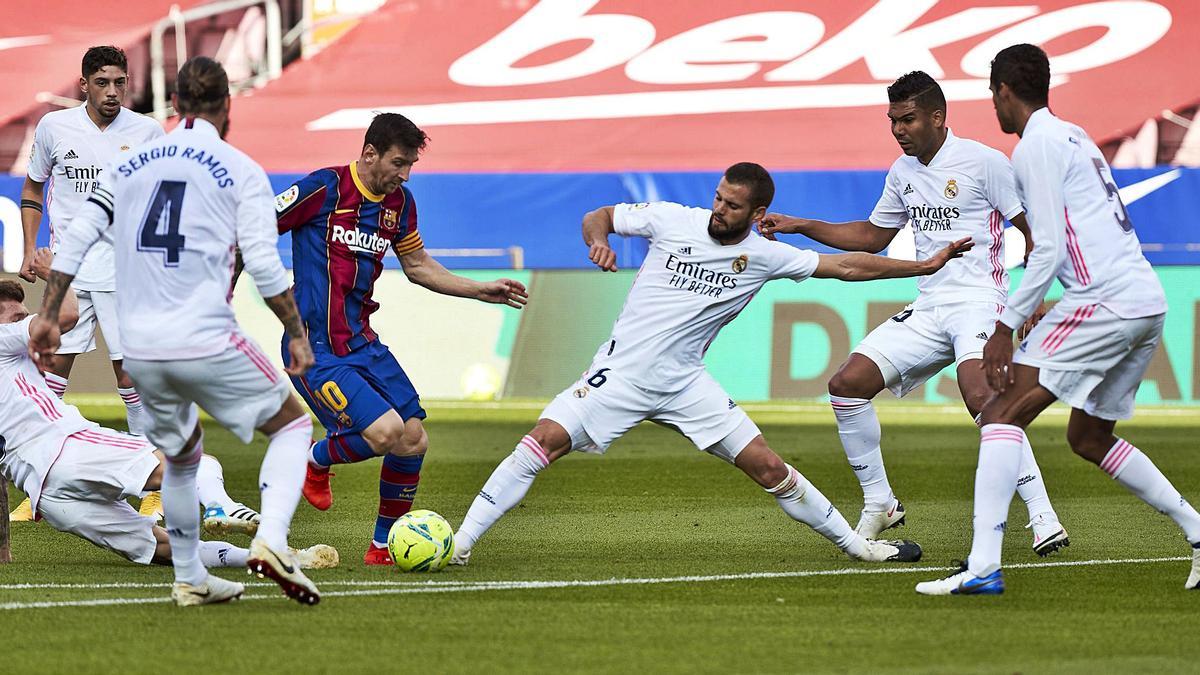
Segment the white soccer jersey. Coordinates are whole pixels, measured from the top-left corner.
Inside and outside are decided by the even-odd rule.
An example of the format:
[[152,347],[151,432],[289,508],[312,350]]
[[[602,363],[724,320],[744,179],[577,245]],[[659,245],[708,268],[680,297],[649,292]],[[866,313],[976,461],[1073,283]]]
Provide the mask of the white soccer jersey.
[[647,237],[651,245],[608,341],[601,345],[591,369],[608,368],[618,370],[632,383],[649,391],[672,392],[683,388],[703,370],[703,355],[722,327],[732,321],[767,281],[783,277],[801,281],[811,276],[817,267],[818,254],[762,238],[753,231],[739,244],[722,246],[707,234],[711,210],[662,202],[647,204],[618,204],[614,211],[614,230],[620,235]]
[[980,301],[1004,304],[1008,290],[1008,275],[1004,265],[1003,221],[1022,212],[1010,163],[1002,153],[975,141],[959,138],[947,129],[947,139],[927,167],[912,156],[900,156],[887,173],[884,190],[869,219],[875,226],[898,229],[909,223],[914,231],[917,260],[927,259],[954,241],[971,236],[976,246],[958,261],[918,280],[919,296],[913,306],[918,309],[966,301]]
[[42,375],[28,354],[29,330],[32,316],[19,322],[0,324],[0,470],[30,496],[35,512],[44,480],[57,457],[67,436],[99,425],[84,419],[74,406],[64,403],[48,388]]
[[1033,313],[1056,276],[1064,287],[1063,308],[1094,304],[1102,305],[1121,318],[1137,318],[1166,313],[1166,298],[1157,276],[1144,256],[1103,154],[1081,128],[1057,118],[1045,107],[1032,114],[1012,156],[1019,193],[1025,206],[1035,247],[1029,258],[1020,287],[1014,291],[1000,321],[1015,330]]
[[235,245],[241,248],[246,271],[252,275],[263,298],[284,293],[291,284],[278,254],[273,191],[262,168],[243,153],[221,140],[215,126],[198,119],[186,122],[161,139],[136,148],[101,176],[99,184],[69,227],[69,233],[53,263],[54,270],[74,275],[89,248],[111,229],[117,268],[118,316],[125,357],[153,361],[204,358],[227,350],[236,325],[230,299]]
[[[161,137],[164,133],[160,124],[153,119],[123,108],[105,130],[100,130],[89,116],[84,103],[79,106],[46,114],[37,124],[27,176],[38,182],[48,183],[45,207],[48,214],[51,231],[51,249],[57,252],[66,231],[67,224],[87,199],[104,169],[134,147]],[[74,282],[76,288],[92,291],[113,291],[115,286],[112,244],[103,240],[89,252]]]

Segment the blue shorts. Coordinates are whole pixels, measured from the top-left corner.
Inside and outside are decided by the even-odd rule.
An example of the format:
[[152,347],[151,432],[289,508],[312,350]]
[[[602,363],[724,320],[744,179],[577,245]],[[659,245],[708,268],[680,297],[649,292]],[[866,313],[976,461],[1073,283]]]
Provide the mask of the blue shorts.
[[[315,363],[303,377],[291,377],[293,385],[317,416],[330,436],[360,433],[389,410],[395,410],[405,422],[411,418],[425,419],[426,413],[420,404],[418,395],[409,378],[385,345],[376,340],[342,357],[323,351],[314,351]],[[286,336],[281,347],[285,364],[289,359]]]

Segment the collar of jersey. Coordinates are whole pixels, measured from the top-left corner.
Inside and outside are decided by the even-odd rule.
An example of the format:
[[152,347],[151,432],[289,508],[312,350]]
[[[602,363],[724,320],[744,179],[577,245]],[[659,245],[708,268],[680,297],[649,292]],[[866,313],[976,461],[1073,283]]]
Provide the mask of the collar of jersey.
[[351,176],[356,187],[365,198],[373,202],[379,202],[383,200],[386,195],[378,195],[369,190],[361,180],[357,171],[357,160],[350,163],[350,170]]
[[[946,137],[942,145],[926,167],[933,168],[938,163],[938,159],[948,152],[948,147],[957,140],[957,138],[948,126],[946,132]],[[920,164],[919,159],[915,163]]]
[[88,102],[86,100],[77,108],[85,119],[85,122],[100,133],[105,133],[119,123],[122,118],[125,111],[124,105],[119,109],[118,113],[106,128],[101,130],[91,118],[87,111]]
[[1048,107],[1042,107],[1032,113],[1027,122],[1024,133],[1028,133],[1031,129],[1035,128],[1053,116]]
[[219,137],[219,132],[213,124],[202,118],[197,117],[191,118],[192,122],[190,129],[187,126],[187,118],[181,119],[177,129],[183,129],[192,131],[196,131]]

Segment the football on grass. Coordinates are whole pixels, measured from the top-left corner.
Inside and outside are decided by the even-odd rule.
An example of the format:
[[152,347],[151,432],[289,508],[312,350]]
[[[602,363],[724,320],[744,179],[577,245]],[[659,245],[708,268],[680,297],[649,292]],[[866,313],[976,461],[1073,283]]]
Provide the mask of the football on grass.
[[396,567],[405,572],[429,572],[442,570],[448,563],[454,552],[453,531],[448,522],[440,515],[430,510],[416,510],[408,513],[398,519],[391,528],[387,542],[390,553]]

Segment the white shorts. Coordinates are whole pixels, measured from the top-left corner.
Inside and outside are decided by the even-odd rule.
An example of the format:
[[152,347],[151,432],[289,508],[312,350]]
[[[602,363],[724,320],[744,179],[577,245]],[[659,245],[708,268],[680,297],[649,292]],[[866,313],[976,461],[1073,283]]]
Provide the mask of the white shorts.
[[220,354],[206,358],[174,361],[146,361],[128,358],[124,367],[135,382],[150,421],[147,438],[167,455],[178,454],[193,431],[197,418],[195,403],[246,444],[252,439],[254,431],[277,413],[290,395],[290,388],[283,374],[272,366],[269,360],[252,340],[235,333],[227,349]]
[[1065,308],[1059,303],[1046,315],[1020,345],[1014,355],[1014,362],[1040,369],[1039,383],[1063,402],[1092,416],[1108,420],[1120,420],[1132,417],[1136,392],[1162,337],[1165,314],[1125,320],[1099,304]]
[[96,349],[96,329],[98,325],[104,336],[111,360],[115,361],[123,359],[116,309],[115,292],[101,291],[76,291],[79,307],[79,318],[75,326],[61,336],[61,345],[56,353],[66,355],[90,352]]
[[907,308],[874,329],[853,351],[872,360],[880,368],[886,387],[898,397],[902,397],[928,380],[950,364],[958,365],[967,360],[981,358],[984,345],[992,333],[1003,306],[988,302],[963,302],[941,305],[924,309]]
[[142,438],[102,428],[97,428],[76,433],[66,439],[61,453],[47,474],[38,505],[39,516],[55,529],[75,535],[137,563],[150,564],[157,545],[153,530],[155,518],[142,516],[123,499],[142,494],[146,481],[159,465],[159,459],[153,455],[154,448]]
[[541,414],[541,418],[556,421],[572,436],[572,450],[600,453],[641,421],[650,420],[674,429],[689,438],[697,448],[731,462],[761,431],[706,370],[680,391],[669,393],[652,392],[633,385],[609,368],[584,374],[582,378],[558,395]]

